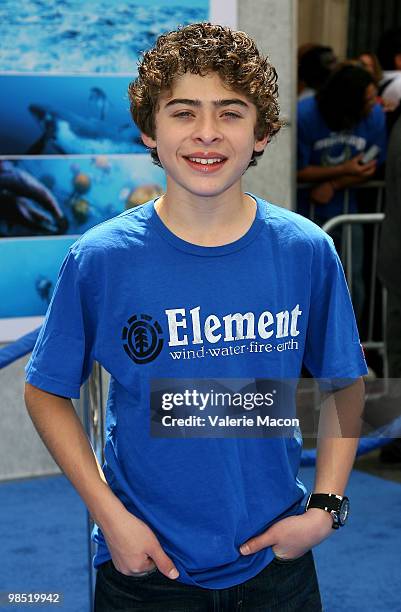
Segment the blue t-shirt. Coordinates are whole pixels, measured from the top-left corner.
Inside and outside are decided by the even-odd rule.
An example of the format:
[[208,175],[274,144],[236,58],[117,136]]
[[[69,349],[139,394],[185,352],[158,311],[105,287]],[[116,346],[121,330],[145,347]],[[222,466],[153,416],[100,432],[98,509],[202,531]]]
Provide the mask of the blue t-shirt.
[[[384,111],[380,105],[376,104],[368,115],[350,130],[335,132],[330,130],[318,109],[315,96],[299,101],[297,109],[297,140],[298,154],[297,169],[301,170],[309,165],[324,166],[336,166],[369,149],[371,145],[376,145],[381,149],[377,158],[378,166],[385,161],[386,147],[386,128]],[[346,212],[352,213],[357,212],[357,206],[355,191],[351,189],[349,193],[349,206],[348,211],[344,210],[344,190],[338,190],[326,205],[315,205],[315,218],[324,220]],[[310,216],[310,203],[309,190],[298,189],[298,212],[308,217]]]
[[[356,378],[367,372],[346,283],[332,240],[310,220],[257,198],[257,217],[245,235],[230,244],[213,247],[196,246],[177,237],[161,221],[151,201],[91,229],[72,246],[64,262],[48,313],[27,369],[27,381],[49,393],[78,398],[82,382],[88,377],[94,359],[101,363],[111,376],[107,410],[104,472],[109,485],[129,511],[149,525],[180,571],[179,581],[207,588],[223,588],[244,582],[262,570],[274,557],[271,546],[249,556],[241,556],[239,546],[283,517],[304,512],[301,502],[307,490],[298,478],[302,441],[301,436],[264,438],[193,436],[180,432],[176,435],[151,435],[158,410],[151,412],[151,392],[186,381],[231,380],[298,379],[303,361],[314,376],[322,378]],[[95,528],[94,537],[99,546],[94,562],[96,567],[111,557],[100,529]]]

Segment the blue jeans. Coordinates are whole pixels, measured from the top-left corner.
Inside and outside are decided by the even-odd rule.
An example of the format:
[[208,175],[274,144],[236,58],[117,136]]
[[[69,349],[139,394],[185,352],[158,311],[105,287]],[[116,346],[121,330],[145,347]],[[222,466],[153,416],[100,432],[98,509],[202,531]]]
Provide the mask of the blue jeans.
[[322,610],[321,601],[312,551],[308,551],[302,557],[287,561],[275,559],[254,577],[241,584],[223,589],[206,589],[181,583],[166,577],[156,568],[144,576],[126,576],[117,571],[111,560],[98,567],[95,594],[94,612],[126,612],[137,611],[160,612],[318,612]]

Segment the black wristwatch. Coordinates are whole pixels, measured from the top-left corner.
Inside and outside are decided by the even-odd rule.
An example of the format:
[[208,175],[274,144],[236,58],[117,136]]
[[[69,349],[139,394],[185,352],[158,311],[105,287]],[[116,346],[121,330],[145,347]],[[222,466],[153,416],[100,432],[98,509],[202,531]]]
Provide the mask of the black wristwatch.
[[333,523],[332,528],[337,530],[340,526],[344,526],[348,517],[350,505],[348,497],[337,495],[333,493],[311,493],[308,498],[305,508],[305,512],[310,508],[320,508],[330,513],[332,517]]

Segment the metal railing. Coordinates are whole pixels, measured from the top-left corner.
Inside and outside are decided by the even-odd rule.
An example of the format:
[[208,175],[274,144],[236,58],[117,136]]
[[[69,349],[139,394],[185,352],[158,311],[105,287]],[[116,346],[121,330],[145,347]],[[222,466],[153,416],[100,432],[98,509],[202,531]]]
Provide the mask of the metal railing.
[[[105,406],[103,390],[103,376],[101,364],[95,362],[89,379],[83,387],[81,396],[84,425],[92,447],[99,463],[102,467],[104,461],[105,418]],[[96,551],[96,547],[91,538],[94,523],[88,511],[87,510],[88,550],[88,570],[89,610],[92,610],[96,573],[93,567],[93,558]]]
[[340,215],[331,219],[321,228],[329,234],[337,227],[344,227],[345,231],[345,253],[341,253],[347,281],[351,295],[352,297],[352,236],[351,225],[359,225],[374,224],[374,231],[372,245],[372,262],[370,274],[368,306],[368,325],[367,338],[362,340],[363,346],[368,349],[376,349],[381,353],[383,361],[383,374],[386,379],[388,376],[388,366],[387,362],[385,341],[386,329],[386,290],[382,286],[382,311],[381,315],[382,321],[382,340],[378,341],[373,340],[373,334],[376,310],[376,285],[378,253],[378,243],[380,226],[384,218],[384,213],[360,213],[356,214]]
[[[375,180],[351,187],[357,191],[377,190],[375,202],[371,202],[372,212],[367,213],[363,212],[349,213],[350,188],[343,190],[343,210],[341,214],[329,219],[322,225],[322,229],[330,235],[338,228],[342,228],[341,248],[339,250],[339,254],[342,261],[351,297],[353,297],[353,247],[352,226],[360,226],[373,225],[373,231],[371,245],[371,262],[367,296],[367,328],[366,337],[361,338],[362,345],[369,350],[376,350],[382,359],[384,380],[388,378],[388,365],[386,345],[386,311],[387,293],[384,287],[381,287],[380,340],[374,340],[374,329],[377,318],[377,271],[380,227],[384,218],[383,208],[385,184],[384,180]],[[311,220],[315,220],[317,205],[311,202],[309,208]],[[312,183],[303,183],[298,185],[298,189],[309,189],[317,185]]]
[[[350,190],[368,190],[377,189],[377,195],[373,213],[374,212],[382,212],[383,208],[383,197],[385,186],[385,180],[374,180],[355,185],[351,188],[343,189],[343,205],[342,214],[349,214]],[[317,205],[312,200],[309,204],[308,218],[314,221],[316,217],[316,211],[319,206],[325,206],[323,205]],[[317,186],[318,183],[299,183],[297,186],[297,190],[307,190]]]

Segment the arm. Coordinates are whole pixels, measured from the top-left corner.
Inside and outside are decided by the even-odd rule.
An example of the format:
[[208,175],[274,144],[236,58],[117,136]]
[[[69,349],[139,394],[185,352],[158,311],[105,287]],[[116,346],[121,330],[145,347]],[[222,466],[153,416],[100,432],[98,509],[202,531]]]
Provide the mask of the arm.
[[[314,493],[332,493],[343,495],[354,462],[359,436],[364,400],[364,381],[360,377],[354,384],[328,396],[322,407],[319,426]],[[311,508],[302,515],[287,517],[274,524],[263,533],[245,543],[249,549],[241,554],[249,554],[271,545],[277,557],[285,559],[297,558],[333,534],[332,519],[329,513],[319,508]]]
[[319,421],[319,425],[314,492],[333,493],[343,495],[353,466],[360,434],[364,401],[364,383],[363,378],[359,378],[351,385],[329,396],[323,404]]
[[74,486],[85,503],[91,515],[103,532],[115,565],[123,573],[128,574],[151,569],[154,565],[150,563],[150,556],[162,573],[171,578],[179,575],[168,575],[175,567],[162,549],[156,537],[146,524],[129,513],[107,484],[104,475],[70,399],[65,398],[45,392],[27,383],[25,389],[25,399],[28,412],[34,425],[53,458]]
[[349,160],[340,164],[333,166],[320,166],[308,165],[297,172],[298,182],[322,182],[328,180],[335,180],[337,181],[346,177],[348,178],[364,180],[369,176],[373,169],[376,170],[376,161],[374,160],[365,164],[359,163],[363,156],[363,154],[361,153]]
[[363,174],[358,176],[346,175],[340,177],[330,182],[333,186],[334,190],[339,190],[351,187],[365,182],[371,178],[375,174],[376,166],[372,166],[370,169]]
[[335,191],[344,189],[363,183],[372,178],[376,171],[376,167],[377,163],[374,160],[368,164],[362,165],[358,163],[358,174],[342,174],[331,180],[326,180],[320,183],[313,188],[310,193],[311,200],[312,200],[317,204],[328,204],[334,195]]
[[321,166],[309,165],[299,170],[297,174],[298,182],[321,182],[335,179],[339,177],[344,175],[344,164],[339,164],[335,166]]

